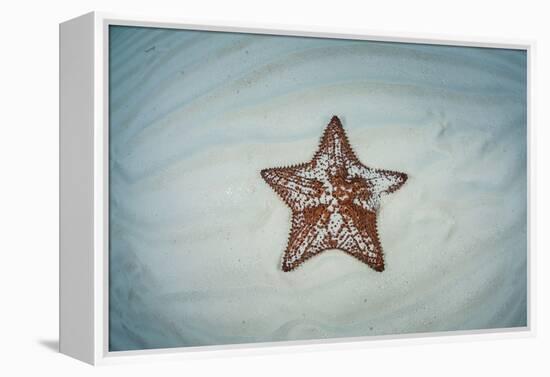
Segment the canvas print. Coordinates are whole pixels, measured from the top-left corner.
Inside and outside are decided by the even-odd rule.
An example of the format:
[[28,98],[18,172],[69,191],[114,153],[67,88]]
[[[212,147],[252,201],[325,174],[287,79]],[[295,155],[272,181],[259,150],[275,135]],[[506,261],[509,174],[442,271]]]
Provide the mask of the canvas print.
[[525,50],[470,47],[123,26],[109,26],[109,351],[342,339],[464,331],[521,328],[528,326],[527,169],[527,62]]

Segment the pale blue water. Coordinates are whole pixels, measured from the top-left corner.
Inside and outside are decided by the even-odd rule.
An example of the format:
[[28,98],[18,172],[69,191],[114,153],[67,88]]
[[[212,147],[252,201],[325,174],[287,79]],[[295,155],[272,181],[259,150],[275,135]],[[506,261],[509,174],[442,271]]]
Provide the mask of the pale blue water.
[[[495,328],[525,326],[527,321],[526,82],[526,57],[524,51],[172,30],[148,28],[110,27],[110,350],[121,350]],[[290,225],[290,212],[259,177],[260,169],[309,161],[313,154],[322,131],[332,115],[340,116],[355,152],[366,165],[406,172],[411,177],[403,189],[387,198],[380,211],[379,228],[386,256],[386,271],[380,274],[340,252],[330,251],[313,258],[295,272],[283,273],[278,266]]]

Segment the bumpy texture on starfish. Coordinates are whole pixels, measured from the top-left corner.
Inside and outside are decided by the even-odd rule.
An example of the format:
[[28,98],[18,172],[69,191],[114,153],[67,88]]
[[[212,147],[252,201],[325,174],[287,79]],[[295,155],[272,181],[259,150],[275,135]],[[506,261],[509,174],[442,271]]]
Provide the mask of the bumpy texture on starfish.
[[378,271],[384,271],[383,253],[377,230],[376,212],[379,208],[381,195],[395,191],[407,181],[407,174],[399,172],[375,169],[364,166],[357,158],[352,150],[339,118],[334,116],[324,131],[319,148],[310,162],[287,167],[265,169],[261,171],[261,176],[285,202],[292,210],[292,223],[287,247],[282,259],[282,271],[291,271],[308,259],[324,250],[331,249],[339,249],[349,254]]

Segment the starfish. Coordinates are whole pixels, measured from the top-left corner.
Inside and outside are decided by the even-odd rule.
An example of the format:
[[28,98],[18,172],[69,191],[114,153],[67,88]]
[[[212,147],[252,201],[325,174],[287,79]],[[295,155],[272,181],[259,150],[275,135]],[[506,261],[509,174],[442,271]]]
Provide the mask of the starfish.
[[327,249],[340,249],[379,272],[384,271],[384,257],[377,229],[377,213],[382,195],[393,192],[402,186],[408,178],[405,173],[370,168],[362,164],[354,154],[338,116],[333,116],[324,132],[318,149],[311,162],[286,167],[270,168],[260,171],[263,178],[292,210],[291,228],[287,246],[282,259],[282,271],[291,271],[310,258]]

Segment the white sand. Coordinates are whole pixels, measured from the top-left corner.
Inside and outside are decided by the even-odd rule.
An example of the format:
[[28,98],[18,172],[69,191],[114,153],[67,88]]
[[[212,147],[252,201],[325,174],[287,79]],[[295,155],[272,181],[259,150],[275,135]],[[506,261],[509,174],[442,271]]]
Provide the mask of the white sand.
[[[111,350],[115,350],[474,329],[513,327],[526,325],[526,155],[525,54],[516,51],[409,45],[119,28],[113,32],[111,78],[111,306]],[[260,169],[309,161],[313,155],[322,132],[332,115],[338,115],[360,160],[367,166],[406,172],[410,179],[400,190],[384,198],[379,213],[379,229],[387,267],[381,274],[340,251],[325,251],[292,272],[282,272],[279,265],[290,226],[290,210],[260,177]]]

